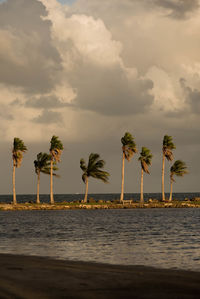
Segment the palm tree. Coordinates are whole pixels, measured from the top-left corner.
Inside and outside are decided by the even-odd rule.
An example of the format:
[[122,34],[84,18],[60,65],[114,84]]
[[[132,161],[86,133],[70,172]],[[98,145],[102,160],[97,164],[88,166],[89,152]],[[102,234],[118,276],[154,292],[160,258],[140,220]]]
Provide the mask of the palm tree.
[[124,136],[124,137],[121,138],[122,146],[122,178],[121,191],[120,202],[123,202],[124,194],[124,165],[125,159],[128,161],[130,161],[134,154],[135,153],[137,152],[136,145],[132,136],[129,132],[126,132]]
[[165,157],[168,161],[172,161],[174,157],[172,151],[176,148],[172,140],[172,136],[165,135],[163,139],[163,143],[162,152],[163,152],[162,159],[162,201],[165,201],[164,184],[164,179],[165,161]]
[[148,167],[149,166],[151,165],[151,161],[153,156],[151,155],[153,154],[151,154],[149,149],[145,147],[142,147],[142,152],[141,150],[140,157],[138,159],[141,163],[141,186],[140,199],[140,203],[142,204],[144,203],[143,190],[143,176],[144,172],[150,174]]
[[50,143],[50,149],[49,149],[51,157],[50,166],[50,203],[53,204],[54,204],[53,191],[53,166],[58,162],[60,162],[60,157],[63,149],[63,145],[62,143],[57,136],[52,136]]
[[81,168],[83,172],[82,179],[85,184],[85,195],[84,200],[85,204],[87,202],[88,188],[88,178],[91,177],[102,180],[105,183],[109,182],[108,181],[109,173],[100,169],[104,168],[105,162],[104,160],[99,159],[100,157],[100,155],[96,153],[91,153],[89,156],[88,165],[86,165],[86,163],[84,159],[81,159],[80,162],[80,168]]
[[15,137],[14,139],[12,152],[13,166],[13,204],[17,204],[16,198],[15,181],[15,169],[20,167],[22,162],[23,156],[23,152],[24,154],[27,150],[27,147],[25,146],[23,141],[20,139]]
[[[35,172],[37,175],[37,196],[36,203],[39,204],[40,202],[39,197],[40,179],[40,173],[42,173],[50,175],[51,171],[51,155],[48,155],[50,154],[40,152],[37,156],[37,160],[34,160]],[[54,166],[53,169],[55,172],[57,169],[59,169]],[[54,172],[53,175],[57,176]]]
[[174,181],[175,183],[174,176],[175,175],[181,177],[188,173],[186,163],[181,160],[176,160],[172,166],[171,165],[170,172],[170,194],[169,201],[172,201],[172,187]]

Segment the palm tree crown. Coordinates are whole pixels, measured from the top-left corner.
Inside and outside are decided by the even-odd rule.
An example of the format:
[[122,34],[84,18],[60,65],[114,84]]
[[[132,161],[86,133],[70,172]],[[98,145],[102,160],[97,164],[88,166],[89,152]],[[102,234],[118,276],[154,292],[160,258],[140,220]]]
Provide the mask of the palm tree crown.
[[13,165],[18,168],[19,166],[20,168],[22,160],[23,156],[23,152],[24,154],[27,150],[27,147],[25,146],[23,141],[20,139],[15,137],[14,139],[12,152],[13,160]]
[[63,149],[63,145],[61,141],[59,140],[57,136],[52,136],[50,143],[50,153],[53,160],[57,162],[60,162],[60,157]]
[[165,135],[163,139],[163,153],[166,158],[168,161],[172,161],[173,159],[173,155],[172,150],[175,149],[176,149],[176,148],[172,140],[172,136]]
[[40,152],[37,156],[37,160],[34,160],[35,171],[37,175],[40,171],[41,172],[45,174],[50,174],[50,165],[51,155],[48,155],[50,154]]
[[153,155],[151,154],[149,149],[145,147],[142,147],[142,152],[141,150],[140,157],[137,159],[141,162],[141,166],[144,171],[144,172],[149,174],[148,166],[152,165],[151,164],[151,162]]
[[175,181],[173,177],[174,177],[174,175],[181,177],[188,173],[186,163],[181,160],[176,160],[172,166],[171,165],[170,172],[170,177],[171,181]]
[[81,168],[83,172],[82,179],[84,183],[86,182],[86,178],[91,177],[102,180],[103,182],[107,183],[108,181],[109,173],[100,169],[104,168],[105,162],[104,160],[99,160],[100,156],[99,154],[95,153],[91,153],[89,157],[88,165],[86,165],[86,163],[84,159],[81,159],[80,162],[80,168]]
[[122,146],[122,150],[125,156],[125,160],[126,158],[129,162],[130,160],[134,154],[135,153],[137,152],[136,145],[136,144],[132,135],[128,132],[126,132],[124,136],[124,137],[121,138]]

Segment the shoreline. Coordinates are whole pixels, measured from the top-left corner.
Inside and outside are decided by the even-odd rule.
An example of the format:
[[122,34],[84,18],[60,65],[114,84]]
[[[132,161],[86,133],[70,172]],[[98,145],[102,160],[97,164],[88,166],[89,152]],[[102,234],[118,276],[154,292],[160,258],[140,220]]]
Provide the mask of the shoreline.
[[200,294],[200,272],[182,270],[160,269],[143,266],[127,266],[113,265],[85,262],[56,260],[44,257],[29,256],[5,254],[0,254],[0,298],[85,298],[98,298],[102,299],[121,298],[150,298],[155,299],[159,298],[167,299],[178,298],[182,299],[187,298],[199,298]]
[[11,203],[0,203],[0,211],[29,210],[66,210],[87,209],[91,210],[98,209],[134,209],[169,208],[200,208],[200,200],[194,201],[196,200],[191,200],[187,201],[182,199],[181,201],[163,202],[159,201],[155,201],[147,202],[142,205],[138,202],[124,201],[124,203],[116,203],[115,201],[99,202],[79,203],[81,202],[61,202],[53,204],[47,203],[40,203],[40,204],[25,202],[27,203],[17,203],[15,206]]

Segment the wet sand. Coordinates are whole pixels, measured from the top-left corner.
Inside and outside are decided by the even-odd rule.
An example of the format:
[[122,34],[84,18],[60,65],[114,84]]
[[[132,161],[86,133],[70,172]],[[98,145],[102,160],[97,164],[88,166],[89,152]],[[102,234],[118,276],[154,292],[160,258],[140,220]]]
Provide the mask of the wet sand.
[[62,261],[39,257],[32,257],[3,254],[0,254],[0,298],[72,298],[76,299],[83,298],[87,299],[128,298],[140,298],[165,299],[177,298],[181,299],[188,298],[200,298],[200,272],[185,271],[179,270],[166,270],[140,266],[121,266],[82,262]]

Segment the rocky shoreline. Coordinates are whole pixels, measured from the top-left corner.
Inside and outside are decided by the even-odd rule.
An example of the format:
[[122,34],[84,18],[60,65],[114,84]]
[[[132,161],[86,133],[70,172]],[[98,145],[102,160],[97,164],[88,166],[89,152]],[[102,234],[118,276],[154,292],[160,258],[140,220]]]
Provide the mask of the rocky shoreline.
[[90,202],[86,203],[80,202],[62,202],[53,204],[45,203],[37,204],[28,202],[26,203],[19,203],[15,205],[11,204],[4,203],[0,203],[0,211],[21,210],[60,210],[83,209],[87,209],[91,210],[98,209],[133,209],[140,208],[144,209],[153,208],[200,208],[200,198],[195,198],[187,201],[187,199],[180,201],[173,201],[171,202],[167,201],[163,202],[156,200],[149,199],[148,202],[141,205],[139,202],[126,201],[122,204],[117,201],[108,201]]

